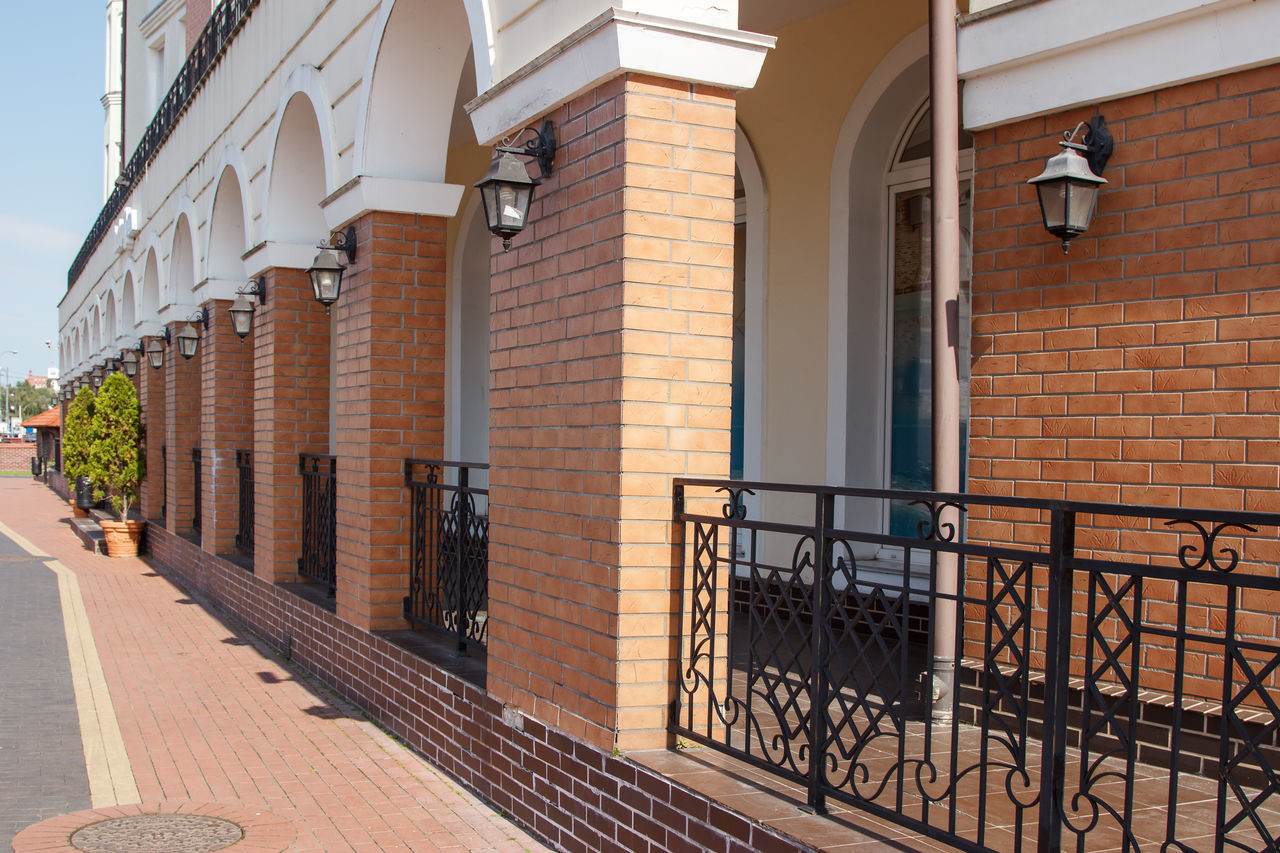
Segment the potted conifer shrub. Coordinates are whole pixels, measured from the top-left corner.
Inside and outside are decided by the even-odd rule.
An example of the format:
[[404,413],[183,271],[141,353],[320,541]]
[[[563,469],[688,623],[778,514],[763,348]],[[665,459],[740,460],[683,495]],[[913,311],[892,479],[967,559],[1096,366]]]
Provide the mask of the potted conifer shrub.
[[87,517],[88,511],[94,504],[89,476],[89,449],[92,442],[92,423],[94,415],[95,401],[94,392],[83,386],[68,405],[66,419],[63,425],[63,471],[73,492],[69,500],[75,517]]
[[94,496],[99,500],[110,498],[112,508],[119,517],[118,521],[104,520],[100,521],[109,556],[135,556],[145,523],[128,518],[130,506],[136,502],[144,470],[144,464],[140,450],[142,431],[139,405],[132,381],[122,373],[115,373],[105,380],[96,398],[92,422],[92,438],[88,458],[89,475],[94,482]]

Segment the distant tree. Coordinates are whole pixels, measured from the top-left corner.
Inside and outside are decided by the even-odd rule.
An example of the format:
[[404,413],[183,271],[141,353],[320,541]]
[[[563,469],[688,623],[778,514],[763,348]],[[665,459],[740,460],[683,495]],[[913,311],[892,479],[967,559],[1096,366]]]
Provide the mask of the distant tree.
[[54,402],[54,393],[50,387],[34,388],[25,381],[15,384],[8,389],[9,417],[25,419],[51,407]]

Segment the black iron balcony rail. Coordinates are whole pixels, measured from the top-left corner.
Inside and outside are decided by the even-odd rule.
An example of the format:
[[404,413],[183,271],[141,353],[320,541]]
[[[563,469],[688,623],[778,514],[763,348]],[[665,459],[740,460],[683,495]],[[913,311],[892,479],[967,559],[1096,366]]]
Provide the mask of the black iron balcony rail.
[[[678,736],[723,751],[804,787],[816,812],[834,798],[964,850],[1275,851],[1280,843],[1280,636],[1279,515],[1087,503],[1046,502],[971,495],[828,488],[681,478],[675,481],[674,510],[682,559],[681,664],[670,729]],[[883,533],[894,507],[918,513],[913,532]],[[945,584],[948,565],[960,574],[956,585]]]
[[192,529],[200,532],[202,525],[202,464],[201,449],[194,446],[191,451],[193,493],[193,512]]
[[253,455],[251,450],[236,450],[236,465],[239,477],[238,489],[239,501],[238,506],[237,531],[234,545],[245,554],[253,554],[254,544],[254,500]]
[[483,647],[487,638],[488,523],[487,503],[489,490],[472,485],[489,465],[407,459],[404,466],[406,488],[410,490],[411,503],[410,594],[404,598],[404,616],[413,624],[443,629],[456,635],[458,653],[466,653],[469,641]]
[[166,141],[184,111],[233,38],[258,4],[260,0],[224,0],[216,5],[187,58],[126,165],[116,180],[115,186],[68,271],[68,290],[73,285],[103,238],[114,225],[126,201],[151,161]]
[[336,456],[300,453],[299,466],[303,484],[302,553],[298,560],[298,573],[304,577],[325,585],[330,596],[334,595],[336,588]]

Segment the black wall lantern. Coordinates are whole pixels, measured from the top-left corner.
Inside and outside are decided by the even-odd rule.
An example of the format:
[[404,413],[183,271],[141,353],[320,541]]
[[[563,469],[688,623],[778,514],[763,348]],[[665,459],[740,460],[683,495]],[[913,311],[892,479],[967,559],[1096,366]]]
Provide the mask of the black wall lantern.
[[[1093,214],[1100,185],[1107,182],[1100,176],[1111,154],[1114,142],[1102,116],[1096,114],[1088,123],[1082,122],[1072,131],[1064,133],[1064,141],[1058,142],[1064,150],[1050,159],[1042,173],[1028,182],[1037,188],[1044,228],[1061,240],[1064,254],[1068,251],[1069,242],[1087,230]],[[1085,128],[1081,143],[1071,141]]]
[[103,367],[100,365],[94,368],[91,374],[92,383],[95,388],[100,387],[104,379],[104,372]]
[[[336,242],[331,242],[332,248],[320,246],[322,250],[315,258],[311,267],[307,270],[313,289],[315,299],[325,306],[325,312],[329,313],[330,306],[337,301],[340,294],[343,273],[347,267],[355,262],[356,254],[356,233],[353,225],[337,235]],[[346,254],[348,262],[347,266],[341,265],[333,250],[341,251]]]
[[132,378],[138,373],[139,360],[138,351],[132,348],[122,351],[119,362],[125,375]]
[[175,336],[180,355],[185,359],[191,359],[197,352],[199,341],[199,333],[192,324],[200,323],[203,328],[208,329],[209,313],[203,309],[198,309],[187,321],[183,328]]
[[[265,277],[258,277],[236,291],[236,297],[229,309],[233,328],[237,335],[243,340],[252,330],[252,320],[256,303],[265,303],[266,295]],[[252,297],[253,301],[245,297]]]
[[150,364],[153,369],[159,369],[163,367],[166,347],[170,343],[171,337],[168,327],[166,326],[161,334],[152,339],[146,350],[146,354]]
[[509,250],[512,238],[526,226],[533,189],[540,181],[530,178],[524,164],[513,155],[531,157],[537,160],[543,177],[551,176],[556,147],[553,122],[547,118],[540,129],[526,128],[520,133],[530,132],[536,136],[521,147],[512,147],[508,138],[495,149],[502,154],[492,164],[486,178],[474,185],[480,192],[487,226],[491,233],[502,239],[504,251]]

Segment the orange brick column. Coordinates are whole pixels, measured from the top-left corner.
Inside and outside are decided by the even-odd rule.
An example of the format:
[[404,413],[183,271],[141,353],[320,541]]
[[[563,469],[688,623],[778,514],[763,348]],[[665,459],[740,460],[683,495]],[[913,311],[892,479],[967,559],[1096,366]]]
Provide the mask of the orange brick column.
[[403,463],[406,458],[441,458],[443,439],[446,221],[442,218],[373,212],[355,222],[358,248],[355,266],[344,278],[343,292],[337,306],[337,445],[338,467],[337,518],[337,610],[338,616],[366,629],[404,628],[403,601],[408,592],[408,493],[403,484]]
[[255,520],[254,573],[274,582],[296,581],[301,542],[302,486],[298,458],[302,452],[328,453],[330,322],[321,305],[314,300],[308,278],[303,270],[277,269],[265,271],[268,299],[254,311],[254,373],[253,392]]
[[176,333],[186,325],[184,321],[169,330],[174,337],[167,349],[163,369],[165,382],[167,470],[166,485],[166,529],[189,537],[195,533],[195,488],[192,450],[199,447],[200,433],[201,390],[200,373],[202,355],[199,351],[189,360],[178,354]]
[[234,551],[239,515],[239,475],[236,465],[236,450],[252,450],[254,442],[253,425],[253,339],[241,340],[232,327],[228,301],[214,301],[205,304],[205,310],[210,312],[209,328],[203,332],[201,343],[201,394],[202,406],[200,427],[202,454],[202,542],[204,549],[216,554],[225,554]]
[[735,101],[731,93],[683,83],[633,75],[614,79],[552,114],[562,149],[555,174],[540,187],[530,218],[533,235],[520,235],[509,254],[495,248],[492,304],[490,604],[488,688],[495,696],[596,745],[626,749],[665,745],[667,707],[674,694],[678,596],[673,588],[671,478],[682,475],[727,476],[729,462]]
[[156,338],[143,338],[144,352],[141,356],[137,375],[140,405],[144,428],[144,437],[146,474],[141,488],[140,511],[148,521],[163,522],[165,518],[164,447],[167,436],[167,428],[165,380],[166,372],[152,368],[144,350]]

